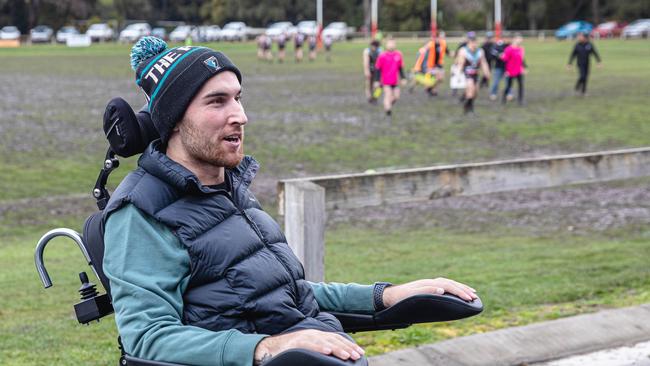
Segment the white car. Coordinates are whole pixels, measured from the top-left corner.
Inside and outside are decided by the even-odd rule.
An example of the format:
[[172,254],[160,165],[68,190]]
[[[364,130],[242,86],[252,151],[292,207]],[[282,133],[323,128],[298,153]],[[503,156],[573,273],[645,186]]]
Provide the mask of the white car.
[[0,39],[3,40],[19,40],[21,34],[17,27],[13,26],[4,26],[0,31]]
[[165,29],[166,28],[160,27],[155,27],[157,28],[153,28],[151,32],[151,36],[153,36],[163,40],[166,40],[167,38],[167,33]]
[[98,24],[93,24],[87,29],[86,35],[90,37],[92,42],[101,41],[111,41],[114,37],[114,30],[105,23],[96,23]]
[[191,37],[194,30],[194,27],[189,25],[182,25],[178,26],[171,32],[169,36],[169,40],[172,42],[185,42],[185,40]]
[[34,28],[30,30],[30,38],[32,43],[44,42],[46,43],[52,41],[53,33],[53,29],[48,26],[43,25],[39,25]]
[[66,43],[68,38],[69,38],[74,35],[78,35],[80,33],[79,32],[75,27],[71,26],[64,26],[57,31],[56,36],[56,41],[60,43]]
[[120,42],[130,42],[134,43],[142,37],[151,35],[151,28],[149,24],[145,23],[134,23],[129,25],[124,29],[120,32],[119,39]]
[[241,22],[230,22],[225,24],[221,32],[221,39],[229,41],[244,41],[247,39],[248,33],[247,27],[245,23]]
[[217,25],[209,25],[211,26],[207,26],[206,35],[206,41],[210,42],[219,41],[221,38],[221,28]]
[[297,32],[304,34],[306,36],[315,36],[317,33],[318,29],[318,25],[316,21],[312,21],[311,20],[307,21],[302,21],[297,24],[296,29],[297,27]]
[[631,37],[650,37],[650,19],[640,19],[633,22],[627,26],[623,29],[622,36],[626,38]]
[[202,25],[194,28],[191,34],[192,40],[196,42],[205,42],[209,41],[208,36],[210,26],[206,25]]
[[272,24],[266,29],[265,34],[269,37],[275,40],[282,34],[284,34],[288,37],[292,37],[296,33],[296,29],[291,22],[285,21],[277,22]]
[[328,25],[323,31],[321,36],[324,38],[330,36],[333,40],[340,41],[348,39],[348,25],[344,22],[333,22]]

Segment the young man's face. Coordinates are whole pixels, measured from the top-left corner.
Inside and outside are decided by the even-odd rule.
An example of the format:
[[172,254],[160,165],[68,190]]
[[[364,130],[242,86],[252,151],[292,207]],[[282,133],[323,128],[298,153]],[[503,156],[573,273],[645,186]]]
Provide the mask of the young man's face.
[[188,107],[182,120],[176,127],[183,147],[191,158],[199,162],[227,168],[234,168],[240,163],[244,155],[244,126],[248,121],[241,103],[241,86],[235,74],[229,71],[224,71],[209,79],[194,97]]

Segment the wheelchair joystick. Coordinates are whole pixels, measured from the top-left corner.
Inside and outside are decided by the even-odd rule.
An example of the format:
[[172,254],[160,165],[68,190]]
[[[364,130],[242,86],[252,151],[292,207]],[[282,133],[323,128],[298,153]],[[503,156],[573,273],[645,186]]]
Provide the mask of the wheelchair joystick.
[[86,272],[82,272],[78,274],[82,284],[82,285],[78,291],[81,296],[81,300],[87,300],[98,295],[95,284],[89,282],[88,276],[87,276]]
[[74,305],[75,313],[79,322],[79,323],[86,324],[94,320],[99,321],[100,318],[113,312],[109,296],[106,294],[99,295],[96,289],[96,284],[90,283],[86,272],[80,272],[79,277],[82,284],[79,290],[82,301]]

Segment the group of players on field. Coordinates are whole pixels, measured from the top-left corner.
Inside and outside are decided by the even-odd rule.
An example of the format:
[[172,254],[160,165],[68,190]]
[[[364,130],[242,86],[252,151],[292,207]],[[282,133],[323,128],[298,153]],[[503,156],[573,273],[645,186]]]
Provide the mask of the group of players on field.
[[[294,59],[296,63],[302,62],[304,57],[303,46],[306,42],[308,49],[308,57],[309,61],[314,61],[317,56],[318,39],[315,34],[308,36],[299,32],[292,36],[282,33],[274,38],[264,34],[258,36],[256,40],[257,46],[257,56],[259,60],[265,60],[272,63],[274,59],[273,48],[273,43],[277,44],[277,59],[279,63],[285,62],[287,44],[293,41]],[[331,61],[331,50],[334,39],[330,36],[325,36],[322,40],[322,44],[325,50],[326,61]]]
[[[437,88],[445,78],[444,63],[446,55],[454,59],[451,69],[451,86],[454,96],[459,89],[464,89],[461,100],[465,114],[474,112],[474,103],[479,88],[488,87],[490,100],[498,100],[499,83],[505,78],[505,87],[501,100],[503,104],[513,99],[512,84],[516,79],[518,86],[517,100],[520,106],[524,104],[524,76],[527,71],[522,35],[516,34],[509,43],[504,39],[495,39],[491,32],[487,32],[485,42],[479,47],[475,32],[468,32],[464,42],[460,43],[454,52],[450,52],[443,31],[420,48],[408,81],[403,69],[403,58],[401,52],[396,50],[395,40],[388,37],[386,44],[386,50],[382,50],[379,41],[373,40],[363,52],[363,60],[365,79],[365,91],[368,102],[375,103],[383,91],[384,97],[383,103],[385,114],[392,116],[392,107],[400,96],[400,85],[408,85],[411,93],[417,85],[422,85],[429,96],[438,96]],[[590,56],[594,56],[600,65],[601,60],[594,46],[589,41],[585,34],[578,34],[578,40],[570,57],[567,67],[570,68],[574,57],[577,61],[580,75],[575,87],[577,94],[585,95],[590,61]]]

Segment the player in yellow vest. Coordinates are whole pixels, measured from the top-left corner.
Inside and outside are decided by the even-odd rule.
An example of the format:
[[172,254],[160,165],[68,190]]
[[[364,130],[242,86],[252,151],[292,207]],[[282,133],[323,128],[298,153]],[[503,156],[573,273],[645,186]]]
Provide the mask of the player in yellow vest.
[[[440,37],[434,37],[421,48],[418,53],[418,57],[412,69],[414,75],[413,79],[415,83],[425,86],[425,90],[432,96],[437,96],[436,86],[444,80],[444,57],[449,54],[445,38],[442,32]],[[414,85],[411,86],[411,90],[414,86]]]

